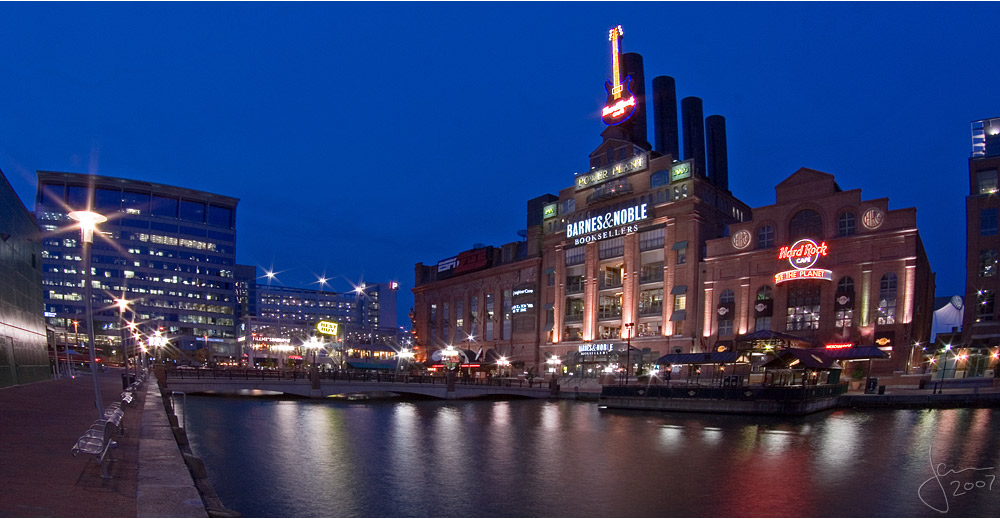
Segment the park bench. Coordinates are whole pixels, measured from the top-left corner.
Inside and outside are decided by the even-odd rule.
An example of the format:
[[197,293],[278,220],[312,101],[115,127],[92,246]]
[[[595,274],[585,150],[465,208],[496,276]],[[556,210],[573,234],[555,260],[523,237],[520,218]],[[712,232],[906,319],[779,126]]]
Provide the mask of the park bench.
[[[98,463],[102,470],[102,479],[110,479],[109,466],[111,461],[115,461],[111,449],[117,447],[117,443],[112,439],[116,428],[114,420],[98,420],[78,439],[71,451],[74,457],[81,453],[93,455]],[[120,423],[121,415],[112,413]]]

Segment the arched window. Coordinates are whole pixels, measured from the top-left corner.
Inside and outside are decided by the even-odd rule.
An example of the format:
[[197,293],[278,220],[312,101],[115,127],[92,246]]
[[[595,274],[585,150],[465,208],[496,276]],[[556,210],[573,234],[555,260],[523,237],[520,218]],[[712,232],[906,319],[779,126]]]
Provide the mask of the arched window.
[[851,277],[846,276],[838,280],[835,295],[835,327],[843,329],[850,328],[853,324],[854,292],[854,282]]
[[820,297],[821,287],[818,282],[803,281],[792,283],[788,290],[786,331],[811,330],[818,330],[820,321]]
[[769,285],[764,285],[757,290],[756,297],[756,302],[754,305],[755,322],[754,323],[754,331],[770,330],[773,312],[772,289]]
[[734,308],[735,297],[733,290],[727,289],[722,291],[719,297],[718,316],[719,314],[718,327],[718,335],[721,336],[733,335],[735,309]]
[[758,228],[757,233],[757,240],[756,249],[765,249],[774,247],[775,241],[775,236],[774,227],[770,225],[765,225]]
[[793,242],[799,239],[806,238],[819,239],[823,238],[823,234],[822,219],[818,212],[810,209],[803,209],[794,215],[789,222],[789,239]]
[[651,174],[650,179],[650,188],[655,188],[666,185],[669,183],[670,178],[669,171],[665,170],[661,170],[655,172]]
[[841,214],[838,218],[838,236],[850,236],[856,234],[855,216],[854,216],[853,212],[848,211]]
[[895,319],[897,296],[897,277],[894,273],[890,272],[882,276],[880,283],[877,322],[878,325],[886,325],[895,323]]

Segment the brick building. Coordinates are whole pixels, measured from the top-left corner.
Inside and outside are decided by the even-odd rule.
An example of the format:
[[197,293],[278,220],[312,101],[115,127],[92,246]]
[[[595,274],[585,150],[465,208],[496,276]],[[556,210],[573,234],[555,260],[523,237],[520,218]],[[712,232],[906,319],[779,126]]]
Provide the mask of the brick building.
[[922,345],[928,342],[933,305],[934,278],[916,226],[916,208],[888,209],[888,199],[863,200],[860,189],[842,191],[830,174],[802,168],[776,186],[776,204],[752,209],[752,220],[730,225],[730,236],[708,241],[703,271],[700,337],[711,350],[738,348],[740,335],[767,330],[793,335],[818,348],[828,344],[877,347],[890,354],[889,358],[874,361],[873,372],[887,374],[919,367],[922,357]]
[[1000,287],[1000,278],[997,274],[1000,252],[1000,196],[998,192],[998,171],[1000,167],[1000,117],[972,122],[973,151],[969,161],[970,192],[966,198],[967,232],[967,277],[965,299],[966,308],[963,321],[961,343],[963,349],[959,355],[966,355],[967,362],[955,367],[953,360],[948,363],[949,374],[963,372],[967,376],[982,376],[991,363],[995,364],[998,344],[1000,336],[1000,321],[997,314],[996,298]]

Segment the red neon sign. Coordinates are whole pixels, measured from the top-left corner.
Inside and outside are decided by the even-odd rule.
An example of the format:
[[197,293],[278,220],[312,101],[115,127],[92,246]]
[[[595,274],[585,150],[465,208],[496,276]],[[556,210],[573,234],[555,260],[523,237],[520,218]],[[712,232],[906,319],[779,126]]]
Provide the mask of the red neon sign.
[[806,268],[804,269],[800,269],[781,272],[774,275],[775,284],[779,284],[788,281],[802,279],[820,279],[832,281],[832,271],[823,269],[816,269]]
[[853,347],[853,343],[832,343],[830,344],[826,344],[825,347],[827,349],[840,349],[849,348]]
[[[621,124],[630,118],[636,110],[636,99],[631,88],[632,76],[627,76],[623,82],[620,77],[619,48],[619,40],[624,34],[620,25],[610,29],[609,39],[612,43],[612,67],[613,83],[606,81],[605,86],[608,93],[608,97],[602,112],[602,120],[609,125]],[[622,93],[628,91],[629,97],[625,98]]]

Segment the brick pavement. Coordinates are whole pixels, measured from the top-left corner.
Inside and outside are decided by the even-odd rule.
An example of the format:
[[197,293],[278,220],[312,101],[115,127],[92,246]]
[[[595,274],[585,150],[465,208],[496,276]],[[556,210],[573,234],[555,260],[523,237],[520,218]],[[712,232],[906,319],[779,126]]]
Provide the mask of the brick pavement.
[[[94,403],[92,381],[88,373],[72,379],[60,379],[0,389],[0,489],[0,517],[137,517],[136,488],[139,460],[139,432],[141,428],[145,391],[137,391],[135,407],[126,406],[123,420],[126,435],[118,439],[118,448],[114,450],[116,461],[111,464],[111,480],[101,479],[101,469],[91,455],[72,456],[70,452],[76,441],[98,417]],[[98,376],[104,405],[118,401],[122,389],[121,370],[113,368]],[[156,384],[152,378],[146,384]]]

